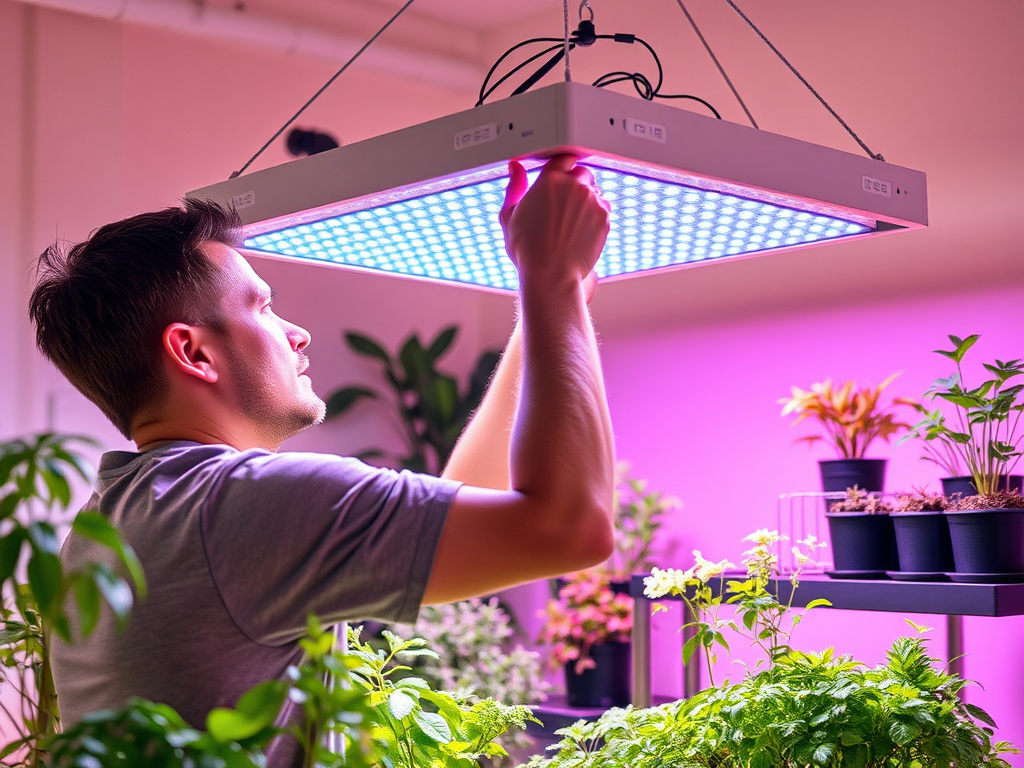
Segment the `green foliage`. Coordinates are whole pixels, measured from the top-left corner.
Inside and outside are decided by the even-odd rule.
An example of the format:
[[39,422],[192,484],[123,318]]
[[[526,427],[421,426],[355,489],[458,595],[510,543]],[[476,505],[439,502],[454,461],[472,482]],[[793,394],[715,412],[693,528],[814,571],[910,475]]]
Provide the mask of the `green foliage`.
[[378,400],[393,409],[407,450],[405,456],[393,456],[379,449],[370,449],[359,454],[363,459],[384,456],[393,459],[406,469],[438,475],[443,469],[472,412],[479,406],[490,378],[499,360],[499,353],[492,351],[484,352],[477,361],[465,392],[460,392],[456,379],[436,368],[436,363],[449,349],[457,334],[457,326],[445,327],[426,347],[416,333],[403,342],[397,354],[391,355],[378,341],[350,330],[342,336],[355,353],[382,363],[387,391],[359,386],[342,387],[327,398],[327,418],[340,417],[361,401]]
[[449,693],[432,690],[426,681],[416,676],[399,676],[411,669],[401,662],[423,657],[437,657],[420,638],[404,639],[386,630],[382,633],[388,645],[387,649],[376,649],[360,640],[361,629],[350,630],[349,641],[351,652],[361,663],[352,670],[353,679],[366,693],[376,721],[371,731],[374,744],[380,751],[380,764],[387,768],[475,768],[478,758],[504,756],[505,750],[493,741],[513,727],[523,729],[528,721],[537,722],[528,707],[521,705],[506,705],[489,698],[472,702]]
[[922,417],[909,436],[921,439],[926,452],[925,458],[934,462],[951,476],[960,476],[965,466],[980,496],[999,492],[1000,477],[1010,473],[1023,453],[1018,447],[1020,440],[1018,429],[1024,402],[1021,396],[1024,384],[1006,385],[1010,380],[1024,373],[1024,360],[996,361],[982,365],[992,377],[972,388],[967,386],[963,379],[962,360],[979,338],[978,333],[963,339],[950,335],[951,349],[934,351],[955,363],[956,371],[949,376],[935,380],[925,395],[933,401],[940,400],[953,405],[954,418],[950,421],[939,407],[931,411],[923,405],[915,406]]
[[70,605],[77,609],[79,637],[87,637],[96,627],[103,602],[107,604],[121,627],[127,619],[135,597],[121,570],[130,578],[140,599],[145,597],[146,584],[138,559],[116,530],[101,514],[88,511],[79,513],[72,524],[72,533],[95,541],[112,553],[115,567],[103,562],[89,562],[74,570],[66,570],[59,558],[58,517],[71,504],[73,476],[89,480],[89,468],[74,446],[95,444],[86,438],[45,433],[0,444],[0,621],[0,660],[5,684],[12,687],[21,699],[21,718],[6,713],[10,728],[19,736],[0,753],[4,757],[15,753],[28,765],[37,765],[40,759],[38,740],[55,733],[59,718],[50,668],[48,639],[51,632],[68,642],[72,640]]
[[664,523],[666,514],[681,508],[681,502],[673,497],[668,497],[657,491],[648,491],[646,480],[629,477],[629,464],[623,462],[617,465],[615,547],[610,566],[613,578],[629,578],[632,574],[649,571],[653,564],[654,548],[654,538]]
[[[363,740],[374,715],[361,688],[352,685],[349,669],[363,662],[336,649],[334,633],[323,631],[312,616],[307,627],[308,635],[300,643],[305,655],[302,664],[288,668],[288,681],[274,680],[261,683],[244,693],[234,708],[217,707],[208,714],[205,733],[190,726],[170,707],[137,698],[130,699],[125,708],[92,713],[46,745],[53,768],[102,766],[106,768],[135,768],[142,765],[160,768],[262,768],[266,762],[264,751],[273,739],[287,732],[298,740],[304,768],[367,768],[371,756]],[[275,725],[287,700],[299,706],[303,715],[298,724],[283,730]],[[325,746],[323,737],[329,733],[338,735],[342,752],[334,752]]]
[[900,638],[889,652],[886,664],[870,670],[846,657],[836,657],[830,649],[819,655],[788,651],[772,667],[751,675],[739,684],[707,689],[688,699],[646,710],[612,710],[594,723],[578,723],[557,733],[563,737],[553,758],[534,758],[529,768],[659,768],[670,765],[682,768],[922,768],[1011,768],[1001,755],[1016,751],[1004,743],[992,743],[992,719],[981,709],[965,703],[958,696],[966,681],[937,670],[919,638]]

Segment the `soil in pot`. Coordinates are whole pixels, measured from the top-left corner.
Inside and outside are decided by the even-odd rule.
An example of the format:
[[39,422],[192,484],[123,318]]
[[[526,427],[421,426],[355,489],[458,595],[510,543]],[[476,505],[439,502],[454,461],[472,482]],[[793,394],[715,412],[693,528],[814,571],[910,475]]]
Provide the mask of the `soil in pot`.
[[887,459],[840,459],[836,460],[819,460],[823,491],[827,493],[842,492],[855,486],[863,490],[871,492],[882,492],[884,488],[885,475]]
[[897,566],[893,523],[888,514],[870,514],[862,512],[831,512],[827,514],[835,572],[840,575],[854,572],[866,575],[874,573],[883,576],[885,572],[895,570]]
[[899,570],[889,574],[893,579],[912,580],[942,580],[945,574],[955,568],[948,520],[944,512],[904,512],[891,514],[895,537]]
[[[950,477],[941,479],[943,494],[948,497],[958,493],[964,496],[976,496],[977,491],[970,476],[961,476],[959,477]],[[1024,493],[1024,476],[1018,475],[1010,475],[1001,477],[1000,488],[1005,491],[1015,490],[1019,493]]]
[[581,674],[576,674],[574,662],[565,665],[566,688],[567,702],[570,707],[593,708],[623,707],[630,703],[631,695],[631,643],[626,642],[595,645],[590,648],[590,655],[596,663],[596,667],[584,670]]

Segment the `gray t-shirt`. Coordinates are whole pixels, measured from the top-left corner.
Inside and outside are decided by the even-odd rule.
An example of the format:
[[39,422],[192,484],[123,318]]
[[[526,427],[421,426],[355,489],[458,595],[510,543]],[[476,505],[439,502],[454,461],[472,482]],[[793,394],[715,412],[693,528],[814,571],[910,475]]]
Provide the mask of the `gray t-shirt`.
[[[447,512],[459,484],[423,475],[372,468],[355,459],[308,453],[276,453],[175,441],[141,454],[114,451],[102,457],[96,491],[86,508],[100,511],[116,525],[139,556],[148,581],[148,599],[137,601],[125,632],[118,633],[108,610],[90,639],[71,645],[54,643],[53,670],[63,722],[73,723],[92,710],[121,707],[131,695],[172,705],[191,725],[204,728],[207,713],[216,706],[233,706],[245,690],[266,679],[283,679],[287,668],[302,658],[297,642],[303,634],[308,613],[317,614],[323,624],[365,619],[413,623],[417,617]],[[71,569],[90,559],[111,560],[90,541],[71,535],[62,549],[62,561]],[[271,752],[269,765],[276,768],[294,763],[294,746],[282,740]]]

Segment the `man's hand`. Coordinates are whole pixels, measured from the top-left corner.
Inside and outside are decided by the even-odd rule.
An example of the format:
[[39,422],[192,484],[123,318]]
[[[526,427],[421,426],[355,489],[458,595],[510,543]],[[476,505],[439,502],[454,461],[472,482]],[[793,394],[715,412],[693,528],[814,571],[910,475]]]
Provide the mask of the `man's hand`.
[[593,175],[586,167],[576,165],[577,158],[571,155],[559,155],[548,161],[531,189],[523,165],[513,160],[510,164],[510,179],[500,217],[505,236],[507,254],[518,267],[521,284],[552,287],[588,280],[588,301],[593,294],[593,283],[588,278],[602,251],[609,229],[610,206],[598,193]]

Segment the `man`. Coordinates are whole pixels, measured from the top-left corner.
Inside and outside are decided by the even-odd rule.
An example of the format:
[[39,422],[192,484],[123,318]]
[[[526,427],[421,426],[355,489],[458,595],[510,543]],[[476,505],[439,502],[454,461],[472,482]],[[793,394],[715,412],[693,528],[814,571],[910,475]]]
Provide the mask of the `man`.
[[[550,159],[529,192],[525,170],[514,162],[501,216],[508,251],[520,274],[520,321],[487,395],[440,479],[367,467],[354,459],[276,451],[285,439],[322,420],[325,408],[306,377],[308,332],[273,314],[273,293],[235,249],[235,219],[213,204],[193,203],[107,225],[64,255],[52,249],[43,255],[30,309],[41,351],[138,446],[138,453],[106,453],[89,507],[107,515],[137,552],[148,577],[149,597],[135,606],[128,628],[118,635],[108,615],[88,641],[54,648],[54,673],[63,719],[72,723],[90,710],[120,706],[132,694],[168,703],[198,727],[212,707],[234,704],[241,693],[261,680],[281,676],[301,655],[297,645],[309,612],[329,623],[355,618],[413,622],[421,604],[453,601],[596,564],[609,556],[612,546],[613,439],[586,292],[608,231],[608,210],[589,172],[568,155]],[[61,554],[70,565],[98,556],[90,543],[72,537]],[[271,767],[293,764],[293,744],[279,743],[270,756]]]

